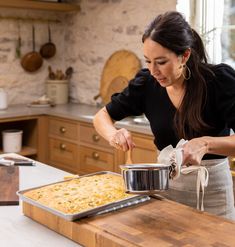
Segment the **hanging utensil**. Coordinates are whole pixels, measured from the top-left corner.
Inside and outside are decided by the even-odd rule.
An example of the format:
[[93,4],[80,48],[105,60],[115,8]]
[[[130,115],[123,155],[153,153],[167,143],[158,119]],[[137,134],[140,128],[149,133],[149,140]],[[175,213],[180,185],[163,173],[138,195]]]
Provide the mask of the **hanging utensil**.
[[42,46],[40,50],[40,53],[42,57],[47,59],[53,57],[55,55],[56,51],[56,47],[54,43],[52,43],[51,38],[51,30],[49,24],[48,25],[48,37],[49,41],[43,45]]
[[16,57],[19,58],[21,57],[21,47],[22,43],[21,38],[21,32],[20,21],[18,21],[18,36],[16,48]]
[[35,28],[33,24],[32,29],[32,39],[33,51],[30,52],[23,56],[22,61],[21,59],[21,64],[24,69],[29,72],[34,72],[39,69],[42,65],[43,64],[43,60],[41,56],[38,52],[35,51]]

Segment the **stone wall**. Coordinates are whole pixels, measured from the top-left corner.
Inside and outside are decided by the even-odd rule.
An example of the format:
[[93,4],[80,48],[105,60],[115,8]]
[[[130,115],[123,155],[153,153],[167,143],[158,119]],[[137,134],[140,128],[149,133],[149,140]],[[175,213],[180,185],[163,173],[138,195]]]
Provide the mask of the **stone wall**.
[[[29,73],[24,71],[20,64],[20,59],[16,54],[16,50],[19,33],[19,22],[20,24],[20,33],[22,40],[22,45],[21,52],[22,56],[26,53],[32,50],[32,21],[22,21],[0,18],[0,87],[5,88],[8,93],[9,104],[17,104],[21,103],[26,104],[45,94],[45,81],[48,75],[48,66],[50,65],[54,70],[59,69],[63,71],[71,65],[75,70],[70,82],[70,101],[91,104],[96,104],[93,98],[99,91],[100,79],[105,62],[112,53],[120,49],[127,49],[134,52],[141,60],[143,67],[141,37],[145,27],[158,13],[176,9],[176,0],[150,0],[146,1],[138,0],[82,0],[77,2],[81,5],[81,11],[77,13],[73,13],[61,14],[43,11],[29,11],[9,9],[1,9],[1,17],[24,17],[43,19],[52,19],[60,22],[52,22],[50,25],[52,32],[52,41],[57,45],[57,52],[56,56],[48,60],[44,60],[43,66],[37,71],[33,73]],[[36,49],[39,50],[41,45],[48,41],[47,22],[35,20],[34,23],[36,31]]]

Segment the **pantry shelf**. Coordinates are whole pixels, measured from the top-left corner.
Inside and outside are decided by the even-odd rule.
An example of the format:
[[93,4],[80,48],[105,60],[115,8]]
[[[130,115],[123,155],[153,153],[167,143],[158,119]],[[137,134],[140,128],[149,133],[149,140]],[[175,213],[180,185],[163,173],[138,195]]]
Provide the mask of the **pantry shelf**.
[[[30,156],[37,155],[37,149],[27,146],[23,146],[21,150],[18,154],[19,154],[23,156]],[[0,150],[0,154],[3,154],[3,150]]]

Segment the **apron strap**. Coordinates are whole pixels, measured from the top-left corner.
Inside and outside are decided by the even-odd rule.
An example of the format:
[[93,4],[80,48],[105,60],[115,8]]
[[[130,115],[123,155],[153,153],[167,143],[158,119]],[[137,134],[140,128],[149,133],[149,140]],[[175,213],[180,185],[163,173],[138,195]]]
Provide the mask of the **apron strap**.
[[202,189],[202,193],[201,206],[200,210],[203,211],[204,211],[204,202],[203,204],[204,196],[204,191],[205,187],[207,187],[209,179],[209,173],[206,167],[202,166],[194,166],[194,165],[192,166],[181,168],[181,173],[184,174],[188,174],[192,172],[197,171],[197,185],[196,189],[197,193],[197,209],[199,209],[200,192],[200,188]]

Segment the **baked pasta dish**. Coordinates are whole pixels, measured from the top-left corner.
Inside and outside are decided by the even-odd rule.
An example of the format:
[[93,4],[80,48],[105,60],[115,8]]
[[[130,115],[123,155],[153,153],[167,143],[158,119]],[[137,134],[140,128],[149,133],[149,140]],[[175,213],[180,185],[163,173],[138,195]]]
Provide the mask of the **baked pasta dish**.
[[125,193],[124,186],[123,177],[112,174],[98,174],[96,175],[88,176],[70,180],[55,184],[49,185],[36,189],[31,190],[24,193],[24,196],[30,198],[35,201],[50,208],[60,211],[65,214],[73,214],[92,209],[96,207],[100,206],[120,200],[132,196]]

